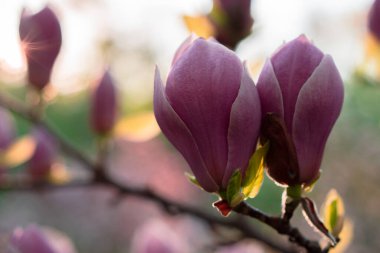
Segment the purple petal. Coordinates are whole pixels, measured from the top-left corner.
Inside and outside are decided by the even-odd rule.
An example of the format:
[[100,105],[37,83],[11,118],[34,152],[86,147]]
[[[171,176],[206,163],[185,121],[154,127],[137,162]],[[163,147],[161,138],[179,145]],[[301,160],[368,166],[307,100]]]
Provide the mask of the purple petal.
[[175,53],[175,54],[172,61],[172,67],[176,62],[189,47],[191,46],[195,39],[197,39],[197,36],[192,34],[182,43]]
[[380,0],[376,0],[373,4],[370,11],[368,21],[368,27],[371,33],[379,40],[380,40]]
[[300,182],[310,183],[318,174],[325,145],[332,128],[340,113],[343,102],[343,83],[331,56],[325,56],[310,78],[305,84],[299,93],[299,97],[295,109],[293,127],[293,138],[296,149],[300,170]]
[[271,58],[271,62],[282,92],[284,111],[284,115],[285,123],[290,133],[292,132],[292,125],[295,106],[300,89],[309,78],[314,71],[314,70],[320,63],[323,57],[323,53],[317,48],[303,35],[301,35],[296,39],[286,44],[275,53]]
[[112,129],[115,123],[117,116],[117,100],[116,89],[112,79],[108,71],[106,71],[103,75],[100,81],[93,94],[92,99],[92,104],[91,108],[90,117],[91,126],[97,134],[104,134],[109,133]]
[[192,134],[209,172],[218,185],[221,185],[227,163],[228,155],[228,147],[227,138],[231,107],[237,96],[240,85],[243,67],[241,62],[234,53],[223,46],[219,44],[201,39],[197,39],[189,49],[180,58],[173,67],[169,75],[166,88],[166,92],[169,102],[180,118],[181,118]]
[[188,163],[198,181],[205,190],[211,192],[216,192],[219,188],[208,172],[203,161],[198,148],[189,130],[173,109],[169,103],[164,92],[164,87],[162,83],[158,69],[156,67],[155,75],[154,98],[154,112],[158,123],[162,131],[169,140],[181,153]]
[[238,168],[242,169],[242,175],[244,175],[246,169],[250,158],[255,150],[260,129],[261,113],[261,109],[259,97],[254,83],[250,77],[246,67],[244,67],[241,84],[238,95],[232,106],[228,137],[228,145],[229,149],[227,166],[223,180],[223,187],[226,187],[231,176],[234,170]]
[[284,114],[283,102],[281,90],[278,81],[274,72],[272,64],[269,59],[265,64],[258,80],[257,88],[260,98],[263,118],[267,113],[273,113],[282,118]]
[[14,122],[12,117],[8,111],[2,108],[0,108],[0,149],[6,149],[11,143],[15,136],[15,129]]
[[37,178],[46,176],[49,172],[57,156],[57,145],[52,136],[41,128],[35,128],[32,134],[36,142],[36,147],[33,154],[28,163],[28,172],[33,176]]
[[39,12],[33,15],[27,15],[24,10],[20,22],[19,31],[20,37],[25,47],[28,70],[28,76],[29,82],[37,88],[40,89],[44,88],[48,83],[50,79],[50,75],[56,58],[60,50],[62,41],[60,24],[55,14],[49,7],[46,7]]
[[[16,229],[12,235],[10,239],[11,247],[16,250],[15,252],[26,253],[55,253],[55,252],[49,243],[42,231],[35,226],[31,225],[24,229]],[[11,251],[9,252],[13,252],[15,251]]]

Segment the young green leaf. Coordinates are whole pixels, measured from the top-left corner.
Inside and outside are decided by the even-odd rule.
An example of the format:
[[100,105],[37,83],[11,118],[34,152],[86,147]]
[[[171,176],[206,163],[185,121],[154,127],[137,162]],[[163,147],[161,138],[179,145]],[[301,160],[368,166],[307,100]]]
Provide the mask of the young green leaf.
[[324,205],[324,220],[326,225],[328,229],[334,236],[338,237],[343,228],[344,220],[344,213],[345,213],[343,201],[335,189],[332,189],[327,195]]
[[242,177],[241,172],[238,168],[233,174],[231,177],[227,186],[227,193],[226,195],[228,203],[231,204],[233,199],[234,199],[235,195],[239,194],[241,189]]
[[265,145],[258,148],[251,158],[248,166],[242,186],[243,186],[243,192],[246,197],[254,198],[259,192],[260,188],[261,188],[264,177],[264,159],[267,152],[269,148],[269,143],[268,141]]

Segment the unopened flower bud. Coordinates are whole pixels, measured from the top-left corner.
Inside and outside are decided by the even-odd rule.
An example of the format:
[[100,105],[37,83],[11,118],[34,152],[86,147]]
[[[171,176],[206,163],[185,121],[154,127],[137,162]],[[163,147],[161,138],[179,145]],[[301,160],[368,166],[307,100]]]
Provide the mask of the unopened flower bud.
[[42,90],[49,82],[53,66],[60,50],[62,41],[60,24],[55,14],[49,7],[46,7],[39,12],[33,15],[27,15],[24,9],[21,18],[19,28],[19,34],[26,58],[28,70],[28,80],[30,84],[38,90]]
[[369,15],[368,22],[368,26],[369,30],[374,37],[379,41],[380,41],[380,0],[375,0],[370,10]]
[[[5,152],[10,145],[14,139],[15,135],[15,130],[14,123],[13,119],[9,113],[9,112],[2,108],[0,108],[0,152]],[[0,184],[3,177],[3,174],[6,169],[7,166],[0,165]]]
[[13,233],[10,238],[10,241],[7,253],[57,253],[52,247],[49,243],[48,240],[42,231],[38,227],[34,225],[30,225],[24,229],[20,228],[15,229]]
[[9,112],[2,108],[0,108],[0,150],[3,150],[7,148],[12,142],[15,136],[15,128],[13,119],[9,113]]
[[199,38],[194,40],[186,40],[178,50],[174,58],[172,67],[164,87],[157,69],[155,76],[154,103],[154,110],[157,121],[162,131],[173,145],[179,150],[188,163],[201,187],[208,192],[217,192],[225,189],[234,171],[239,170],[243,176],[250,158],[256,147],[260,126],[261,113],[259,97],[255,86],[246,69],[234,52],[215,42]]
[[209,14],[209,18],[214,27],[216,35],[214,35],[217,41],[226,46],[232,49],[236,47],[239,42],[250,34],[253,23],[253,19],[251,15],[251,0],[214,0],[212,12]]
[[270,146],[266,159],[269,175],[280,184],[291,185],[311,184],[319,175],[319,171],[326,142],[334,124],[339,116],[342,106],[344,93],[342,80],[331,56],[325,55],[309,41],[304,35],[282,46],[266,63],[260,75],[257,86],[261,100],[263,120],[261,135],[261,143],[269,140]]
[[187,249],[187,245],[183,239],[177,234],[175,232],[169,225],[162,221],[158,220],[151,220],[139,227],[139,228],[135,233],[132,239],[131,248],[131,253],[179,253],[177,252],[185,253],[189,252]]
[[46,131],[41,128],[36,128],[33,132],[33,136],[35,140],[36,144],[34,153],[28,163],[28,172],[33,178],[38,179],[42,179],[48,175],[54,162],[56,158],[57,147],[55,142],[52,137]]
[[111,132],[115,124],[116,119],[117,115],[117,100],[116,89],[112,79],[108,71],[106,71],[103,75],[92,96],[90,112],[90,124],[95,133],[101,135],[105,135]]

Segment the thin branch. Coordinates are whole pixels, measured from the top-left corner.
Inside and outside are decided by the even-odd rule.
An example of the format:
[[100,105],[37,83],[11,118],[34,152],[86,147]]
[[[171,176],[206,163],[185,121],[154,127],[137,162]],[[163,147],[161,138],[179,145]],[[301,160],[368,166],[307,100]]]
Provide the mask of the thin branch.
[[[210,225],[219,225],[239,230],[245,237],[252,238],[260,241],[274,249],[284,252],[295,252],[287,247],[275,241],[269,239],[250,226],[246,220],[236,219],[232,220],[213,216],[201,210],[175,202],[166,198],[147,188],[136,188],[122,184],[112,179],[103,172],[108,171],[103,165],[101,169],[98,164],[92,161],[63,138],[48,124],[42,120],[39,116],[27,107],[17,100],[6,96],[0,92],[0,105],[12,111],[32,123],[43,127],[50,135],[54,137],[60,146],[63,152],[80,162],[94,174],[92,181],[78,184],[70,184],[58,186],[49,184],[40,185],[28,185],[21,187],[13,187],[9,185],[3,190],[25,190],[29,189],[34,190],[68,188],[74,186],[103,185],[115,189],[124,196],[132,195],[152,201],[162,206],[168,212],[172,214],[187,214],[198,218],[204,221]],[[287,219],[283,219],[276,217],[271,217],[248,205],[244,201],[234,209],[235,212],[249,216],[259,220],[275,229],[280,234],[288,235],[290,240],[305,248],[311,253],[321,253],[322,250],[317,242],[308,240],[302,235],[298,229],[292,227],[289,222],[291,215]],[[289,210],[291,214],[295,210]]]
[[28,183],[24,184],[19,181],[9,182],[1,186],[0,190],[5,191],[46,191],[87,187],[102,185],[118,191],[123,197],[132,196],[142,198],[157,203],[167,212],[173,215],[185,214],[199,219],[205,222],[211,226],[221,226],[235,229],[241,233],[244,238],[248,238],[256,240],[279,252],[290,253],[296,252],[292,250],[287,246],[270,239],[256,230],[245,220],[235,218],[233,219],[229,219],[215,216],[199,209],[179,203],[173,201],[157,194],[156,192],[150,189],[126,186],[116,182],[106,176],[94,178],[97,181],[79,181],[61,185],[56,185],[48,183]]
[[263,213],[259,210],[249,205],[245,202],[241,202],[238,206],[234,208],[234,211],[241,214],[257,219],[271,227],[276,230],[279,234],[288,235],[290,241],[294,242],[308,250],[309,253],[322,253],[323,251],[317,241],[311,241],[304,237],[298,229],[291,226],[288,220],[276,217],[269,216]]
[[64,153],[80,162],[89,170],[93,170],[95,162],[93,162],[81,152],[68,142],[65,140],[68,138],[62,138],[60,134],[55,130],[49,124],[42,120],[38,113],[26,106],[24,104],[17,100],[0,92],[0,106],[6,108],[16,114],[36,125],[40,126],[46,130],[57,142],[60,147]]

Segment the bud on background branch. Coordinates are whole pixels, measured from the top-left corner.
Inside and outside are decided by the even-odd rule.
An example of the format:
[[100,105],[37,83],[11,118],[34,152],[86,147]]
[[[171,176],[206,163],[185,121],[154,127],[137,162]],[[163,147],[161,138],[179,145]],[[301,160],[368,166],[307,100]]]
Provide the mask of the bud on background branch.
[[369,13],[368,24],[368,28],[371,34],[380,42],[380,2],[379,0],[375,0],[371,8]]
[[112,78],[107,70],[105,71],[93,93],[92,96],[90,111],[90,125],[95,133],[99,135],[106,135],[110,133],[114,127],[117,115],[117,100],[116,89],[113,82]]
[[27,14],[26,9],[23,10],[20,22],[19,29],[20,38],[27,62],[29,84],[38,90],[42,90],[50,81],[52,69],[61,47],[62,40],[60,24],[55,14],[49,7],[46,7],[34,15]]
[[33,130],[32,135],[35,139],[36,145],[34,152],[28,163],[28,173],[36,180],[42,180],[46,178],[49,174],[52,166],[57,156],[57,145],[50,135],[42,128],[37,128]]

